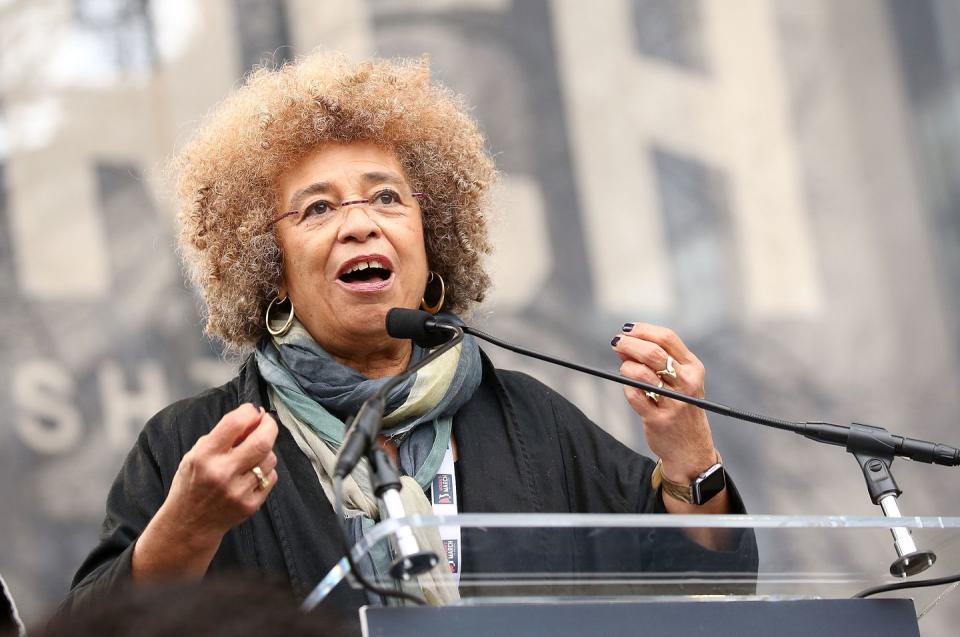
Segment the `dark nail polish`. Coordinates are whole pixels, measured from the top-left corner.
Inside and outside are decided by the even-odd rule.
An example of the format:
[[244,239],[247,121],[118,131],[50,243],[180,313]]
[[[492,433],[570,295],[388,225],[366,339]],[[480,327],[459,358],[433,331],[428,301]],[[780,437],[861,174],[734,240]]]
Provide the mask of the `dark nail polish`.
[[629,323],[625,323],[622,328],[623,333],[628,333],[632,330],[635,325],[636,324],[631,322]]
[[611,344],[612,347],[615,347],[619,341],[621,337],[619,336],[617,336],[612,339]]

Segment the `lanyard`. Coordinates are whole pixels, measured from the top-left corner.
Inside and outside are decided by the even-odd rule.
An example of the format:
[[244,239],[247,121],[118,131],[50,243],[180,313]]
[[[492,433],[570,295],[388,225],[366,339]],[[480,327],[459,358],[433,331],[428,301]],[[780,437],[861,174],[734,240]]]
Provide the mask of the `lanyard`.
[[[458,511],[455,469],[451,446],[449,441],[440,467],[431,484],[430,491],[430,498],[434,515],[456,515]],[[438,529],[448,565],[452,574],[458,583],[460,579],[461,549],[461,532],[459,526],[440,526]]]

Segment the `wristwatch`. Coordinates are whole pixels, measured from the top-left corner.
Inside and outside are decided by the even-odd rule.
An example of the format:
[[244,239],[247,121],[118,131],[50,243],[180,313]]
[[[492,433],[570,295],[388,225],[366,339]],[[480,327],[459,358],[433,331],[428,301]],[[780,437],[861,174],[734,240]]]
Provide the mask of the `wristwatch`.
[[721,458],[718,453],[716,463],[697,476],[693,483],[685,485],[670,481],[662,473],[662,461],[658,460],[651,477],[651,483],[654,489],[662,488],[664,493],[683,502],[696,505],[703,505],[723,490],[726,485],[726,477]]

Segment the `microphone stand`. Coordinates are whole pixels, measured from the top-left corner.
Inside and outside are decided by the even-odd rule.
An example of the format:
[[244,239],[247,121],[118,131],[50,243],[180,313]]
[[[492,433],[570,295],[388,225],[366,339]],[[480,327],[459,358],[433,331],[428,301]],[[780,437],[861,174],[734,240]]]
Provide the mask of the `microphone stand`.
[[[342,485],[342,480],[353,471],[362,454],[369,460],[372,487],[377,498],[381,521],[405,517],[406,513],[400,495],[401,484],[399,473],[386,451],[375,441],[382,427],[383,414],[389,392],[461,342],[465,333],[460,327],[452,324],[444,324],[442,329],[453,334],[451,338],[408,369],[392,378],[361,406],[345,435],[335,466],[334,479]],[[429,570],[439,562],[438,556],[430,550],[422,550],[411,526],[402,526],[390,540],[396,557],[390,568],[390,576],[404,581]],[[369,585],[349,559],[359,582],[370,590],[382,595],[390,593],[379,587]],[[335,488],[336,509],[339,519],[343,519],[342,500],[340,490]],[[421,599],[402,593],[401,597],[423,603]],[[349,547],[346,554],[350,557]]]
[[[842,446],[855,457],[863,473],[871,501],[880,507],[887,518],[902,518],[896,499],[902,494],[894,479],[890,468],[895,456],[903,456],[917,461],[948,466],[960,466],[960,450],[946,445],[895,435],[880,427],[854,423],[850,427],[822,422],[793,422],[751,413],[710,401],[689,396],[664,387],[659,387],[594,368],[562,360],[506,342],[469,326],[464,326],[463,331],[509,351],[664,396],[725,416],[799,434],[809,439],[828,444]],[[936,556],[931,550],[918,550],[909,529],[904,527],[895,527],[891,529],[898,558],[890,565],[890,574],[899,577],[908,577],[922,572],[934,564]],[[426,326],[431,329],[440,329],[444,324],[438,320]]]
[[[390,519],[403,518],[406,514],[400,494],[401,485],[400,474],[388,454],[380,445],[373,444],[366,454],[370,464],[372,485],[379,504],[380,520],[385,521]],[[421,548],[411,526],[401,526],[391,538],[391,543],[396,557],[389,570],[391,577],[409,582],[412,577],[428,571],[438,563],[438,556],[432,551]]]

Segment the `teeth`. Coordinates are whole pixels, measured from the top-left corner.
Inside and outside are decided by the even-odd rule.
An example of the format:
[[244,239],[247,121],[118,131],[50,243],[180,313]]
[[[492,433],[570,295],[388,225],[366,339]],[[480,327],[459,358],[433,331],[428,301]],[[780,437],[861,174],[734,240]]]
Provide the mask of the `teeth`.
[[377,260],[366,262],[359,262],[355,264],[349,269],[345,273],[350,273],[359,271],[364,270],[368,268],[374,268],[387,269],[382,263]]

